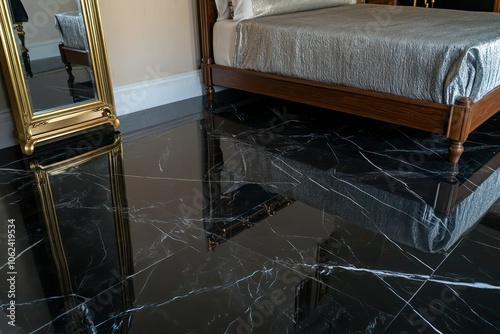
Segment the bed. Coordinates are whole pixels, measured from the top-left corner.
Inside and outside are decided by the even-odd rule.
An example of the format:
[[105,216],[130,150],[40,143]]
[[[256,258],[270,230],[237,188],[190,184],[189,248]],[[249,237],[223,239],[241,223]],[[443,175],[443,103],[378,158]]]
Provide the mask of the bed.
[[87,37],[85,26],[81,10],[73,11],[55,14],[55,19],[56,29],[59,31],[62,42],[59,44],[59,48],[62,62],[65,64],[70,80],[74,80],[74,77],[72,73],[72,65],[80,65],[89,67],[90,65]]
[[[295,12],[272,10],[261,16],[255,5],[266,3],[268,9],[279,3],[288,8],[301,1],[265,0],[232,1],[233,18],[227,16],[228,9],[221,10],[221,0],[199,0],[199,15],[201,34],[202,74],[210,109],[214,102],[215,86],[227,87],[280,98],[444,135],[450,140],[448,160],[453,163],[458,163],[469,134],[500,110],[500,15],[495,13],[478,13],[409,7],[360,4],[346,4],[350,0],[309,0],[301,3],[317,3],[317,7]],[[296,55],[319,53],[315,59],[336,58],[346,61],[345,52],[350,55],[352,73],[363,74],[354,76],[347,73],[340,77],[354,80],[325,80],[322,62],[308,60],[305,56],[280,65],[276,60],[278,55],[272,53],[272,49],[286,48],[289,42],[289,52],[277,52],[285,58],[290,58],[290,51]],[[344,39],[332,49],[328,39],[319,39],[313,43],[302,42],[303,49],[297,50],[296,38],[305,30],[299,23],[313,21],[313,30],[319,30],[322,37],[326,35],[317,22],[328,22],[334,33],[327,38]],[[404,60],[415,61],[401,71],[396,57],[377,61],[381,48],[394,55],[404,55]],[[246,16],[245,11],[234,14],[235,7],[253,2],[254,16]],[[229,37],[243,52],[244,57],[238,55],[239,49],[232,54],[232,42],[221,47],[218,43]],[[433,29],[424,30],[434,34],[437,39],[429,39],[420,29],[420,25],[427,22]],[[330,64],[329,74],[338,75],[340,66]],[[325,46],[332,52],[325,58],[317,46]],[[357,21],[361,29],[342,32],[340,28],[352,28]],[[355,48],[348,47],[349,38],[354,38]],[[265,40],[272,41],[271,47],[263,47]],[[336,6],[324,6],[328,1],[342,5]],[[412,18],[411,25],[404,22],[408,16]],[[419,79],[402,81],[415,75]],[[250,65],[246,56],[254,58]],[[327,19],[331,12],[336,19]],[[440,52],[432,48],[439,44]],[[299,63],[307,67],[295,66]],[[320,76],[308,76],[315,73]]]
[[75,77],[73,70],[73,65],[83,66],[82,69],[87,72],[89,78],[93,78],[90,61],[90,57],[86,31],[82,13],[80,6],[80,2],[77,1],[78,6],[78,10],[55,14],[55,20],[56,28],[59,32],[61,40],[59,48],[61,60],[64,64],[69,77],[67,82],[70,93],[75,103],[95,98],[95,92],[93,80],[79,81],[75,81]]

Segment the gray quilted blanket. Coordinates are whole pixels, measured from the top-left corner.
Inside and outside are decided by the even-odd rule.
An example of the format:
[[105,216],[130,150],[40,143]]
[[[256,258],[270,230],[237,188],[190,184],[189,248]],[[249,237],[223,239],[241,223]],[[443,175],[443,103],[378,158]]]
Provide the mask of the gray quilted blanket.
[[476,101],[500,85],[500,14],[394,6],[359,4],[289,14],[264,17],[242,21],[237,28],[236,50],[233,63],[235,67],[342,85],[440,103],[453,104],[460,96],[467,96]]

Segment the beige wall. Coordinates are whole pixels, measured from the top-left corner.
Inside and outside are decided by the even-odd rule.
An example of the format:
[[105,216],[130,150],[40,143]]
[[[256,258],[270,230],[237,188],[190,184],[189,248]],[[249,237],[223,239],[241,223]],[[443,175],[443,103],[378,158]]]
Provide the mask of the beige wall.
[[100,0],[101,14],[114,86],[118,86],[165,77],[194,70],[198,67],[199,62],[197,17],[196,0]]
[[[112,79],[114,87],[161,78],[181,73],[192,71],[198,68],[199,56],[196,0],[99,0],[105,37],[107,46]],[[3,88],[0,92],[0,108],[9,104]],[[58,0],[65,3],[69,0]]]

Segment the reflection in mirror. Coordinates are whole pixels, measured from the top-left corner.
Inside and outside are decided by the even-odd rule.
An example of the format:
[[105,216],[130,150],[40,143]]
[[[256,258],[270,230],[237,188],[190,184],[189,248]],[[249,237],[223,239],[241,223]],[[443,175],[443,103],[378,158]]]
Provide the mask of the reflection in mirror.
[[46,112],[56,108],[95,99],[96,95],[91,62],[89,56],[89,43],[79,0],[54,0],[50,4],[38,2],[15,0],[9,0],[16,31],[19,38],[22,60],[29,93],[34,114]]
[[[116,130],[120,125],[114,105],[114,100],[100,15],[98,0],[52,0],[48,1],[0,0],[0,22],[1,64],[16,127],[15,135],[24,154],[31,155],[36,144],[75,135],[94,128],[104,126]],[[20,7],[22,15],[13,17]]]

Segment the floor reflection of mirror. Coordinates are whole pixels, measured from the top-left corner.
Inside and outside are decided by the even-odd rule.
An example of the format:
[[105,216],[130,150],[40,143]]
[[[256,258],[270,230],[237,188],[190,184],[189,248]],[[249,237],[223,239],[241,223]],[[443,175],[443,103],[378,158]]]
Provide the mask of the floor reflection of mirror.
[[121,138],[119,134],[98,131],[88,133],[62,145],[53,144],[49,153],[40,151],[37,156],[25,161],[26,167],[24,171],[19,170],[19,179],[7,186],[5,182],[6,173],[0,173],[0,197],[7,196],[15,187],[22,198],[22,204],[16,209],[2,207],[1,218],[5,214],[12,215],[10,232],[15,238],[11,245],[20,254],[27,253],[18,259],[11,259],[9,266],[9,275],[12,279],[10,298],[16,298],[15,313],[17,317],[16,322],[9,318],[10,324],[6,324],[2,312],[4,303],[0,302],[0,333],[22,333],[35,332],[58,333],[97,333],[96,328],[102,333],[125,333],[129,317],[125,311],[132,307],[133,295],[132,285],[124,278],[132,274],[128,226],[127,205],[124,197]]
[[[92,80],[93,77],[90,68],[83,66],[74,66],[72,72],[75,77],[73,85],[69,80],[69,76],[59,57],[51,58],[33,61],[31,65],[33,73],[33,77],[28,77],[27,81],[31,96],[34,111],[37,112],[69,105],[91,99],[95,96]],[[75,88],[75,83],[81,84]]]

